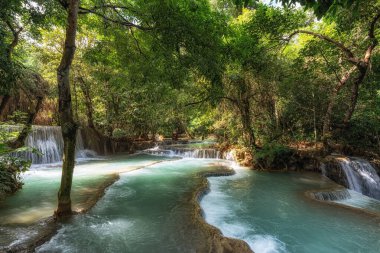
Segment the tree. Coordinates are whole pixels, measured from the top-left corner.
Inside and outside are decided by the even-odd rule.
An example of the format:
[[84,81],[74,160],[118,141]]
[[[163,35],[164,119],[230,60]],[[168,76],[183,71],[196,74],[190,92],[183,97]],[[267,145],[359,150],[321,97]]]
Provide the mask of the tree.
[[334,14],[337,10],[337,9],[342,7],[347,8],[352,7],[356,8],[362,3],[366,1],[364,0],[274,0],[275,2],[279,2],[283,4],[285,6],[290,6],[298,4],[308,9],[313,9],[314,12],[316,16],[320,18],[321,17],[329,13],[330,13]]
[[59,111],[62,134],[64,143],[61,185],[58,194],[58,207],[56,211],[56,216],[64,216],[72,213],[71,204],[71,196],[70,198],[73,173],[75,162],[75,150],[77,129],[77,125],[74,121],[73,117],[71,95],[70,78],[69,74],[75,51],[75,41],[78,23],[79,0],[68,0],[68,11],[66,32],[64,49],[60,64],[57,70],[57,79],[59,94]]
[[[181,73],[186,73],[185,69],[197,68],[201,73],[214,81],[218,81],[218,64],[210,64],[210,58],[220,53],[219,51],[213,52],[214,43],[222,38],[210,36],[208,37],[202,36],[213,31],[220,32],[220,27],[216,26],[221,20],[212,15],[207,1],[192,2],[180,1],[175,3],[170,1],[137,4],[132,6],[118,5],[111,3],[100,3],[90,1],[79,7],[78,1],[60,1],[61,5],[68,11],[65,45],[60,65],[58,69],[59,107],[60,121],[64,142],[64,153],[61,186],[58,196],[59,201],[56,213],[59,216],[71,213],[71,205],[70,194],[74,163],[75,145],[75,137],[77,124],[74,120],[71,100],[70,79],[70,71],[74,57],[78,15],[83,13],[84,17],[91,15],[96,18],[92,20],[92,24],[96,24],[95,20],[99,21],[97,28],[111,37],[116,48],[120,48],[120,38],[126,38],[126,31],[131,31],[132,40],[127,40],[138,44],[137,48],[141,58],[144,57],[139,43],[131,29],[137,29],[151,34],[147,41],[154,59],[154,52],[158,50],[160,63],[156,69],[160,75],[149,75],[149,72],[145,72],[141,82],[157,85],[157,77],[160,77],[162,81],[170,84],[183,81]],[[110,64],[106,55],[101,55],[102,61],[109,62],[104,66],[107,72],[103,72],[102,80],[106,90],[106,103],[107,107],[106,114],[108,135],[112,137],[114,119],[120,116],[119,101],[121,95],[120,90],[126,90],[121,83],[122,77],[136,77],[140,81],[141,71],[137,71],[137,75],[128,69],[123,68],[119,61]],[[173,66],[182,71],[168,74],[169,66]],[[115,48],[111,48],[111,56],[119,53]],[[110,26],[114,34],[109,34]],[[154,133],[156,127],[152,126],[152,133]],[[105,30],[104,24],[110,25]],[[161,74],[164,69],[166,77]],[[115,55],[115,59],[122,58]],[[134,21],[128,21],[127,17]],[[122,37],[116,38],[117,34]],[[129,52],[122,52],[123,55]]]
[[[354,36],[355,26],[367,24],[367,33],[361,34],[362,38],[357,39],[359,46],[356,50],[349,49],[353,47],[345,46],[345,43],[323,34],[317,32],[305,30],[297,30],[290,34],[288,38],[291,38],[297,34],[306,34],[326,42],[332,45],[341,51],[343,56],[342,59],[351,66],[343,72],[339,78],[337,75],[338,82],[331,93],[323,124],[323,135],[325,139],[328,139],[331,134],[331,119],[336,99],[341,89],[346,86],[350,82],[352,81],[350,103],[346,110],[342,123],[342,127],[347,128],[354,112],[357,102],[359,90],[359,87],[363,82],[368,72],[372,55],[378,43],[378,39],[376,37],[376,26],[380,18],[380,10],[375,3],[370,3],[361,9],[361,15],[355,23],[353,27],[349,27],[350,31],[342,31],[347,32],[350,36]],[[347,11],[342,10],[340,15],[347,15]],[[367,13],[369,9],[372,13]]]

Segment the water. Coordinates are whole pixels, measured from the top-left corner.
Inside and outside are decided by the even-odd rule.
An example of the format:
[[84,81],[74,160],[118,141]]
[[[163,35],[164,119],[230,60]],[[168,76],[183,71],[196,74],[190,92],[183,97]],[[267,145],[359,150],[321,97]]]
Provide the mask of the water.
[[352,190],[348,190],[350,196],[351,197],[333,201],[336,203],[360,209],[367,212],[373,213],[379,215],[380,213],[380,201],[376,199],[368,197],[357,192]]
[[221,152],[213,148],[207,148],[203,147],[199,144],[197,144],[197,148],[191,147],[187,145],[181,145],[161,146],[163,147],[157,146],[153,148],[142,151],[144,153],[154,155],[162,156],[177,157],[187,158],[208,159],[221,159]]
[[348,182],[349,189],[356,191],[362,194],[373,198],[380,199],[380,178],[374,167],[367,161],[362,159],[352,158],[351,159],[347,158],[337,158],[341,166],[341,167],[345,174]]
[[[28,172],[23,175],[24,186],[20,191],[0,203],[0,224],[29,224],[35,222],[40,219],[52,215],[57,205],[57,193],[60,185],[61,175],[61,169],[60,165],[34,165]],[[73,201],[75,210],[83,208],[83,204],[91,197],[105,180],[116,173],[134,170],[158,162],[166,158],[143,155],[137,155],[135,156],[115,156],[109,159],[105,160],[92,161],[76,165],[74,170],[73,185]]]
[[[63,147],[63,140],[60,126],[33,126],[31,131],[27,137],[25,141],[25,146],[31,147],[37,149],[41,154],[30,152],[17,153],[16,155],[24,158],[28,160],[32,161],[33,164],[47,164],[54,163],[62,161]],[[97,156],[95,152],[84,147],[82,136],[79,130],[76,139],[76,158],[89,158]],[[2,126],[2,130],[3,129],[10,132],[19,131],[22,129],[21,126]]]
[[211,160],[194,160],[186,159],[157,164],[132,172],[122,174],[120,180],[111,187],[104,196],[88,214],[78,216],[71,222],[63,227],[50,241],[39,248],[36,252],[158,252],[195,252],[205,238],[193,223],[192,217],[193,207],[189,202],[189,198],[195,190],[195,183],[200,180],[196,173],[215,166],[215,162]]
[[342,208],[313,201],[305,197],[304,192],[311,189],[322,189],[331,187],[329,180],[314,174],[294,174],[257,172],[238,169],[236,175],[229,177],[210,178],[211,192],[200,202],[205,214],[206,221],[220,229],[227,236],[245,240],[256,253],[276,253],[280,252],[305,253],[324,252],[322,253],[349,252],[378,253],[380,248],[380,220],[374,216],[370,216]]
[[[201,231],[192,217],[194,208],[189,200],[200,180],[198,173],[207,170],[218,168],[227,162],[216,159],[200,159],[186,158],[182,159],[141,154],[132,156],[115,156],[105,160],[93,161],[77,164],[75,169],[73,191],[74,207],[78,209],[85,208],[88,202],[92,200],[98,189],[106,180],[116,173],[121,173],[119,180],[110,187],[99,201],[88,213],[79,215],[64,223],[55,236],[38,248],[37,252],[124,252],[137,253],[204,252],[204,246],[209,235]],[[238,168],[235,176],[210,178],[211,192],[202,199],[201,204],[207,222],[221,229],[224,235],[245,240],[256,253],[290,252],[294,253],[377,252],[380,247],[380,222],[379,218],[311,200],[305,197],[304,191],[332,188],[333,184],[329,180],[315,174],[307,174],[263,173]],[[0,247],[22,240],[35,233],[28,226],[51,214],[56,206],[56,194],[59,186],[60,174],[60,165],[35,165],[24,177],[25,184],[23,189],[0,204]],[[376,211],[377,205],[351,193],[357,201],[353,204],[346,202],[339,203],[345,205],[356,205]]]
[[331,190],[314,192],[313,195],[314,198],[318,200],[329,201],[339,201],[352,198],[350,192],[346,189],[337,189],[335,190]]

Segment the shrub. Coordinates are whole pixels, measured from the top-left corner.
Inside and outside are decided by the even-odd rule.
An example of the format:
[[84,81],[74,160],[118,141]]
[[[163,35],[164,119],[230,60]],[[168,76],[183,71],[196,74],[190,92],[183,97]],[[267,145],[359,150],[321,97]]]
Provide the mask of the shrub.
[[113,130],[112,137],[117,139],[120,138],[124,137],[126,136],[126,132],[122,129],[118,128],[116,128]]
[[282,169],[287,168],[289,164],[294,153],[294,151],[288,147],[277,143],[269,143],[264,145],[261,149],[257,149],[254,158],[254,166],[263,169]]
[[23,184],[21,178],[20,174],[28,170],[30,166],[30,162],[16,157],[8,156],[1,156],[0,159],[0,199],[4,198],[6,195],[11,194],[15,192],[22,187]]
[[21,173],[27,171],[32,163],[16,156],[19,151],[21,153],[26,151],[30,151],[35,153],[39,153],[38,151],[32,148],[27,147],[23,147],[16,149],[12,149],[8,147],[5,143],[9,139],[11,135],[2,131],[0,131],[0,191],[0,199],[4,199],[6,195],[11,194],[15,192],[22,187]]

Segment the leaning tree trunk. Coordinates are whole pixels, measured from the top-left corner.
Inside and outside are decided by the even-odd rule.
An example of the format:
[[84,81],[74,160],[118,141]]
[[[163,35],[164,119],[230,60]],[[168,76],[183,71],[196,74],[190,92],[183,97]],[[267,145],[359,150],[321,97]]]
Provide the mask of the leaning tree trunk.
[[324,142],[326,141],[330,138],[331,132],[331,120],[333,112],[333,109],[339,92],[346,84],[350,78],[352,73],[357,69],[357,67],[353,65],[346,73],[339,81],[339,82],[334,89],[330,97],[327,109],[325,115],[323,125],[323,138]]
[[352,51],[342,43],[322,34],[316,33],[311,31],[299,30],[294,31],[288,38],[289,40],[297,34],[301,33],[310,35],[325,41],[333,45],[345,54],[347,62],[354,65],[339,81],[339,84],[335,88],[331,96],[324,119],[323,130],[323,137],[324,143],[327,143],[331,135],[331,119],[336,98],[341,88],[346,85],[347,82],[350,78],[353,72],[357,70],[359,71],[359,75],[353,82],[353,86],[351,92],[350,104],[345,114],[343,121],[343,127],[347,127],[350,120],[354,112],[357,102],[359,87],[365,77],[374,50],[378,44],[378,41],[375,35],[376,27],[377,23],[380,19],[380,14],[379,10],[370,23],[368,33],[368,34],[364,40],[369,41],[369,45],[366,50],[363,58],[356,57],[353,51]]
[[366,68],[359,69],[359,74],[354,81],[354,82],[351,89],[351,95],[350,102],[349,106],[346,111],[343,122],[344,127],[348,127],[350,121],[355,110],[357,102],[359,91],[359,87],[360,85],[363,81],[366,75],[368,67],[364,67]]
[[71,190],[74,166],[75,162],[75,151],[76,139],[77,125],[74,121],[73,117],[69,74],[75,51],[75,43],[76,35],[79,4],[79,0],[69,0],[65,44],[63,53],[60,64],[57,70],[57,78],[59,94],[59,114],[64,145],[61,183],[58,195],[58,207],[55,213],[58,217],[72,214],[71,203]]

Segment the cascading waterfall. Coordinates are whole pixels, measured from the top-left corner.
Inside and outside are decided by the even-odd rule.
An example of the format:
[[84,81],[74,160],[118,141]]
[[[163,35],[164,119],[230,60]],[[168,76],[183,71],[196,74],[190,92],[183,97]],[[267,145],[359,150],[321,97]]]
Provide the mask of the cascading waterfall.
[[[58,162],[62,160],[63,149],[63,145],[64,145],[60,126],[33,126],[31,131],[25,141],[26,146],[34,148],[40,152],[41,154],[30,152],[24,152],[15,154],[16,156],[23,157],[27,159],[32,161],[33,164],[45,164]],[[95,156],[97,154],[91,150],[85,149],[81,133],[79,130],[76,139],[76,158],[86,158]],[[3,126],[2,129],[9,132],[20,131],[22,127],[20,126]]]
[[328,191],[321,191],[315,192],[313,193],[313,197],[318,200],[329,201],[336,201],[343,200],[351,198],[351,196],[348,190],[346,189],[338,189],[340,190]]
[[[329,191],[322,191],[312,192],[312,197],[318,200],[329,201],[339,201],[349,199],[351,198],[351,195],[349,191],[345,188],[343,189],[337,189]],[[326,164],[322,163],[320,166],[320,169],[323,176],[328,177],[329,177],[327,171]]]
[[221,159],[221,154],[218,150],[210,148],[198,148],[194,149],[190,148],[185,148],[173,146],[167,146],[159,147],[161,146],[156,146],[156,147],[149,149],[144,150],[143,153],[152,154],[150,155],[164,156],[177,157],[188,158],[209,159]]
[[368,161],[362,159],[354,158],[337,158],[342,169],[346,177],[349,189],[353,190],[373,198],[380,199],[380,178],[375,169]]

